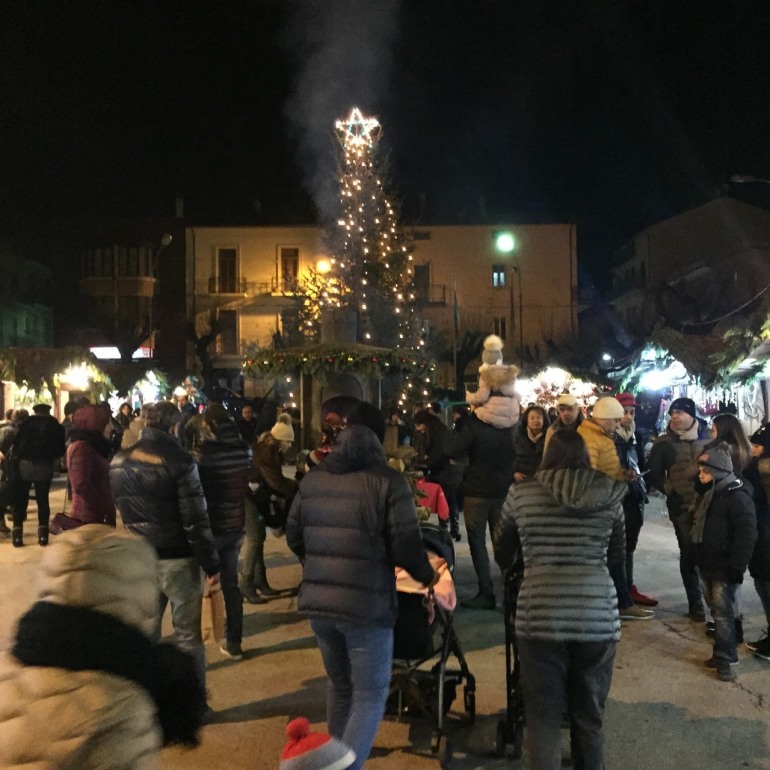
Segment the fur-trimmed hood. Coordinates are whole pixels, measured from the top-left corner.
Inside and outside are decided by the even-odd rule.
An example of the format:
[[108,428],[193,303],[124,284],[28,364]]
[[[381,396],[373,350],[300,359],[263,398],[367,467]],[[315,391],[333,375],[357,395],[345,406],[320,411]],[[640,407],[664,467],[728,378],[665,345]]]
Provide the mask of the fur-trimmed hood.
[[492,389],[498,389],[510,384],[515,383],[519,370],[515,365],[504,365],[506,364],[490,365],[482,364],[479,370],[480,378]]

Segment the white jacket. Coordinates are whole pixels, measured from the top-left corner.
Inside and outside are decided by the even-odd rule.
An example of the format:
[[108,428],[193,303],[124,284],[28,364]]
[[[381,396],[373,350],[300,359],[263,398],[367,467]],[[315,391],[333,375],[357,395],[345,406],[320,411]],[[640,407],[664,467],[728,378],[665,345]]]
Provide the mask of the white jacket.
[[[140,685],[104,671],[74,671],[49,667],[24,666],[8,652],[0,657],[0,768],[26,770],[149,770],[156,767],[156,757],[163,744],[153,699]],[[157,560],[152,547],[137,536],[102,525],[87,525],[61,535],[49,546],[40,566],[38,600],[83,607],[111,615],[150,636],[156,626],[158,609]],[[55,646],[55,632],[50,641]]]

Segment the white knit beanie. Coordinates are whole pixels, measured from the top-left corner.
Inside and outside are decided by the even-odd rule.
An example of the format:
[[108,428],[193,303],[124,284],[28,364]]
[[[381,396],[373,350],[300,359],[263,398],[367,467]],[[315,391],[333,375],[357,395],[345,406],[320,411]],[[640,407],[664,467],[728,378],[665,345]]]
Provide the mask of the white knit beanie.
[[290,416],[284,413],[278,416],[277,421],[271,430],[271,435],[277,440],[279,441],[294,442],[294,432]]
[[606,396],[598,399],[594,405],[591,413],[592,417],[600,419],[622,419],[624,416],[624,408],[614,396]]
[[501,364],[503,360],[502,352],[503,346],[503,342],[499,336],[493,335],[489,335],[484,341],[483,346],[483,350],[481,355],[482,363],[490,366]]

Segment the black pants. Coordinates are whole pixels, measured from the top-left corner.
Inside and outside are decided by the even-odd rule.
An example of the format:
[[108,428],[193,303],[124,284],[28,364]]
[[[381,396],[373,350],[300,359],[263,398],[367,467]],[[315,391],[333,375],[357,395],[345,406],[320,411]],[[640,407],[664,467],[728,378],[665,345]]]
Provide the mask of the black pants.
[[22,527],[26,516],[32,484],[35,488],[35,495],[38,511],[38,526],[48,526],[50,518],[50,509],[49,496],[52,479],[50,477],[42,480],[28,481],[21,479],[17,479],[16,498],[13,511],[13,527]]

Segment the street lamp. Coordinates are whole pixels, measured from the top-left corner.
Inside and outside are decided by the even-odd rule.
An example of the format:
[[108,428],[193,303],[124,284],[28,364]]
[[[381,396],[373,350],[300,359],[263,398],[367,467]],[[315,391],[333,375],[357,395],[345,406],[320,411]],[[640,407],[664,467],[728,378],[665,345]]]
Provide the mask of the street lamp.
[[495,250],[501,254],[510,255],[513,261],[511,269],[510,296],[510,316],[511,326],[514,326],[514,288],[513,273],[517,274],[518,278],[518,327],[520,367],[523,367],[523,310],[522,299],[523,295],[522,286],[522,276],[519,261],[516,256],[512,256],[516,246],[516,240],[514,234],[508,231],[497,231],[493,233],[493,238]]
[[[518,278],[518,326],[519,350],[520,368],[523,368],[523,301],[522,278],[520,265],[517,257],[514,257],[514,264],[512,267],[512,274],[515,273]],[[511,303],[513,306],[513,277],[511,280]]]
[[161,236],[160,245],[153,257],[150,265],[151,291],[149,306],[148,323],[149,329],[150,359],[154,358],[154,337],[153,310],[155,291],[155,277],[157,261],[163,251],[170,245],[173,240],[173,236],[169,233],[165,233]]

